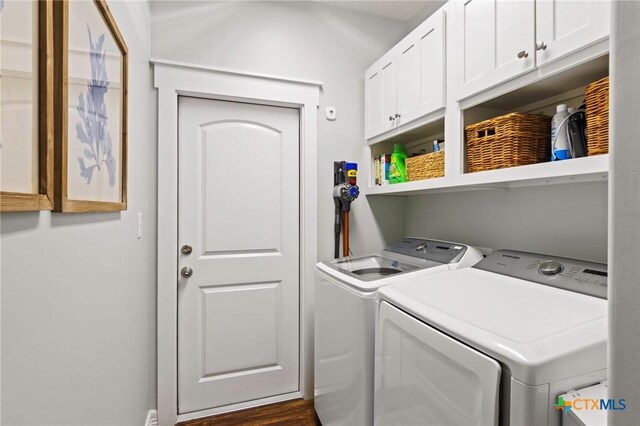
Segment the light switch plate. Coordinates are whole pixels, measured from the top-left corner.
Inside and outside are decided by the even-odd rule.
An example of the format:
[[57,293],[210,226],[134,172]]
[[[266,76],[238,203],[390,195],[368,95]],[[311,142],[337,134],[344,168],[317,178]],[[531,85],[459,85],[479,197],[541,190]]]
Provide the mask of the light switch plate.
[[143,233],[143,225],[142,214],[143,213],[139,212],[137,214],[137,239],[139,239],[142,237]]
[[326,118],[331,121],[332,121],[336,120],[337,116],[337,111],[335,107],[331,106],[330,106],[326,108]]

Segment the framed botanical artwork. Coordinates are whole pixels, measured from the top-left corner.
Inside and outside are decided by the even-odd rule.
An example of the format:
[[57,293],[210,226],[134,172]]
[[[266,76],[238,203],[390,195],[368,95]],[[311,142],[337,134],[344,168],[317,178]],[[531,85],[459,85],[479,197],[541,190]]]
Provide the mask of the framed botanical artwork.
[[53,63],[52,57],[53,0],[4,1],[0,0],[0,212],[51,210],[53,203]]
[[105,0],[74,1],[60,0],[54,2],[54,22],[56,30],[54,35],[55,101],[55,169],[54,210],[64,212],[86,212],[127,210],[127,94],[128,60],[127,47]]

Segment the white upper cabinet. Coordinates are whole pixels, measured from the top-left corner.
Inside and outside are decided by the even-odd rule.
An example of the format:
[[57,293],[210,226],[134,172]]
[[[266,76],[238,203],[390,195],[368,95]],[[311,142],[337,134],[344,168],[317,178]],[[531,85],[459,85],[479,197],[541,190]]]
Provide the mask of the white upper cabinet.
[[370,139],[392,129],[412,121],[445,106],[445,14],[443,10],[439,10],[413,31],[365,72],[365,138]]
[[385,132],[393,128],[396,117],[395,117],[397,106],[397,77],[395,57],[395,51],[391,51],[386,54],[365,72],[365,137],[369,138]]
[[610,33],[610,14],[611,6],[609,1],[596,0],[586,1],[551,0],[537,0],[536,5],[536,57],[538,65],[550,62],[572,52],[588,46],[608,37]]
[[441,9],[424,22],[398,45],[398,115],[396,125],[402,125],[445,106],[445,62],[444,58],[445,46],[444,30],[445,26],[445,12]]
[[461,0],[455,2],[455,28],[459,28],[456,45],[458,92],[457,98],[460,99],[526,72],[535,68],[534,42],[535,38],[535,0],[514,1],[510,0]]
[[460,100],[506,81],[535,68],[589,46],[609,36],[610,0],[454,0],[454,27],[460,29],[456,36],[456,99]]

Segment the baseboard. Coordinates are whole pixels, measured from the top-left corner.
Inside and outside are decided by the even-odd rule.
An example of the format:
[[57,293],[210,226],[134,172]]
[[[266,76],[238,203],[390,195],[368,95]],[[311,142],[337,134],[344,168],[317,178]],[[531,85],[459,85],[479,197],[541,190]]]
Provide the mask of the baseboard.
[[158,415],[157,410],[150,410],[148,413],[145,423],[145,426],[157,426],[158,424]]
[[205,410],[182,414],[179,414],[177,418],[177,422],[183,422],[197,419],[231,412],[250,408],[254,408],[265,405],[292,400],[293,399],[301,399],[303,395],[298,391],[295,392],[254,400],[244,402]]

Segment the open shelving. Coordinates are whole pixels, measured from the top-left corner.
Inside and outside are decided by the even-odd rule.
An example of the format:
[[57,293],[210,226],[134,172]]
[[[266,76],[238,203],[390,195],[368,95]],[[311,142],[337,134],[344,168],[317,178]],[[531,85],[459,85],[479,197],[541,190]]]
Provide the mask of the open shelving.
[[[368,156],[371,160],[371,172],[368,177],[368,183],[371,191],[378,191],[382,192],[389,191],[393,192],[393,188],[399,185],[416,184],[424,184],[428,181],[440,181],[444,178],[439,178],[429,179],[421,181],[407,182],[400,184],[374,185],[376,173],[374,167],[374,159],[383,154],[392,154],[395,144],[399,143],[403,145],[409,157],[416,155],[427,154],[433,152],[433,140],[444,140],[445,132],[445,119],[443,114],[432,121],[403,133],[394,136],[382,141],[368,145]],[[446,140],[445,142],[444,154],[446,158]]]
[[435,139],[445,138],[445,177],[383,186],[373,186],[371,178],[363,192],[368,195],[404,195],[489,189],[604,180],[608,179],[609,161],[608,154],[471,173],[466,172],[466,145],[464,135],[464,126],[513,112],[553,115],[557,104],[566,103],[570,107],[577,107],[583,98],[585,86],[609,74],[609,55],[597,56],[578,65],[532,82],[529,76],[523,77],[523,86],[487,99],[486,94],[480,94],[476,103],[473,98],[464,100],[462,110],[459,103],[450,103],[442,117],[422,126],[381,141],[369,142],[365,150],[369,159],[393,147],[393,143],[403,143],[407,146],[426,146]]
[[369,188],[367,195],[403,195],[452,192],[467,190],[505,188],[551,184],[605,180],[608,178],[608,172],[609,154],[579,158],[565,161],[542,163],[496,170],[465,174],[461,173],[454,177],[447,176],[440,178]]

